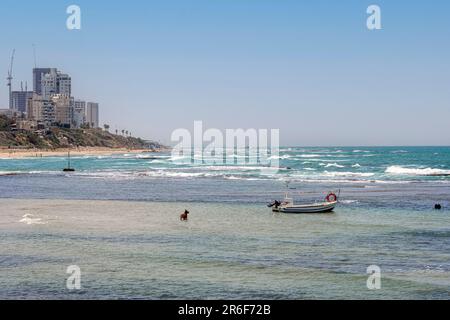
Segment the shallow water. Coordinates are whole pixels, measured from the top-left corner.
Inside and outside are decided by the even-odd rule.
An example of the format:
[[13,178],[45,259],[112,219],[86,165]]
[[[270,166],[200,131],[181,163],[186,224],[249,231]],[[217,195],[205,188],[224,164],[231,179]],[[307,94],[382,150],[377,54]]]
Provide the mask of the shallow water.
[[[5,200],[0,200],[2,211],[0,222],[0,275],[1,279],[0,298],[77,299],[117,298],[146,299],[213,299],[310,299],[319,298],[342,299],[450,299],[450,215],[444,211],[440,212],[398,209],[364,209],[344,203],[334,214],[318,215],[297,215],[273,214],[264,207],[253,204],[197,203],[49,200]],[[66,269],[70,265],[78,265],[82,272],[82,290],[73,292],[65,289]],[[382,271],[382,290],[371,291],[366,288],[366,267],[376,264]],[[191,212],[189,223],[180,222],[177,217],[187,207]]]

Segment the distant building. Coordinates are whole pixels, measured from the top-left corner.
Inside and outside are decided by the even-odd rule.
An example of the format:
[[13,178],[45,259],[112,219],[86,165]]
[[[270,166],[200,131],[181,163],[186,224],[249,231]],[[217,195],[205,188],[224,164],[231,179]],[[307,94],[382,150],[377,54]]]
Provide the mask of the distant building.
[[29,120],[33,120],[35,121],[42,122],[49,126],[56,122],[55,105],[52,101],[45,99],[40,95],[34,93],[32,99],[28,99],[27,112],[27,116]]
[[60,124],[66,126],[70,127],[72,122],[71,119],[71,112],[72,100],[69,96],[62,94],[57,94],[52,96],[51,101],[52,101],[54,105],[55,115],[55,121]]
[[27,106],[27,100],[33,97],[33,92],[27,91],[13,91],[12,94],[12,109],[16,111],[25,112],[26,112]]
[[42,93],[42,79],[44,75],[49,73],[51,72],[51,68],[34,68],[33,71],[33,92],[39,95],[43,94]]
[[70,97],[72,93],[71,90],[71,78],[69,75],[60,73],[58,71],[57,76],[57,93],[60,94],[65,95]]
[[61,94],[59,95],[71,96],[71,78],[68,74],[63,74],[55,68],[51,68],[49,73],[44,74],[41,79],[41,95],[46,99],[50,99],[54,95]]
[[19,130],[30,131],[37,130],[38,128],[38,122],[34,120],[18,120],[16,123],[16,129]]
[[88,102],[86,106],[86,123],[92,128],[98,128],[99,126],[99,105],[98,103]]
[[[56,68],[33,68],[33,92],[21,91],[14,92],[13,97],[13,101],[14,111],[21,112],[21,114],[26,111],[28,120],[37,122],[39,126],[51,126],[56,124],[71,127],[79,128],[86,124],[93,128],[99,128],[99,103],[80,101],[72,97],[71,82],[71,77],[67,74],[62,73]],[[32,127],[31,122],[24,122],[24,127]]]
[[73,127],[78,128],[79,128],[84,124],[86,123],[86,102],[81,100],[74,100],[72,106],[72,123]]
[[14,110],[7,108],[9,109],[0,109],[0,115],[1,115],[5,116],[9,118],[13,118],[15,115],[16,114]]

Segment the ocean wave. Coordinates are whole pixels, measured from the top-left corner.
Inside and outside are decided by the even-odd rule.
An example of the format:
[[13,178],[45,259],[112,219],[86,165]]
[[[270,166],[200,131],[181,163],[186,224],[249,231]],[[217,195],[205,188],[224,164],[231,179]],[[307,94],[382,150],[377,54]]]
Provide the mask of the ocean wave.
[[251,177],[246,177],[230,176],[224,176],[224,179],[228,180],[232,180],[255,181],[268,180],[266,179]]
[[329,162],[333,163],[340,162],[347,162],[350,160],[338,159],[324,159],[320,158],[309,159],[306,161],[303,160],[305,159],[297,159],[293,158],[292,160],[304,161],[303,164],[305,164],[315,162]]
[[331,164],[326,164],[325,167],[326,168],[334,167],[339,168],[344,168],[345,166],[337,164],[338,163],[329,163]]
[[437,169],[433,168],[408,168],[400,166],[391,166],[386,169],[385,173],[396,175],[405,175],[426,176],[450,176],[450,170]]
[[314,154],[304,154],[300,155],[297,155],[298,157],[303,158],[318,158],[323,156],[324,155]]
[[167,161],[163,160],[153,160],[148,163],[152,164],[163,163],[167,163]]
[[0,171],[0,176],[12,176],[16,175],[23,174],[23,172],[13,171]]
[[339,200],[339,203],[346,204],[350,204],[357,203],[360,201],[356,200]]
[[259,166],[252,166],[248,165],[250,166],[202,166],[192,168],[194,169],[198,169],[216,171],[251,171],[262,170],[267,169],[267,167]]
[[357,163],[351,166],[354,168],[360,168],[361,166],[361,165]]
[[272,160],[278,159],[285,160],[291,158],[291,156],[289,155],[285,155],[281,156],[272,156],[267,159]]
[[367,173],[349,172],[330,172],[326,171],[324,172],[326,176],[335,177],[371,177],[375,175],[374,173]]
[[19,222],[24,223],[28,225],[42,225],[47,223],[45,222],[43,222],[41,218],[35,218],[33,214],[25,214]]

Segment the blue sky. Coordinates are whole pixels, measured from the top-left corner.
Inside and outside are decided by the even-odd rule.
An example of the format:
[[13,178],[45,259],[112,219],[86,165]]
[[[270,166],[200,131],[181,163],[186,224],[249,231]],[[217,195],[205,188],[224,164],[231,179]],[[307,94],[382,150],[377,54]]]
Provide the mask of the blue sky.
[[[169,143],[171,132],[178,127],[192,128],[194,120],[203,120],[206,128],[279,128],[282,145],[450,145],[450,2],[446,1],[372,1],[358,0],[336,1],[243,0],[91,1],[21,1],[1,0],[0,62],[5,78],[12,48],[17,50],[13,83],[18,89],[21,80],[31,82],[31,70],[33,66],[33,42],[37,47],[38,67],[57,67],[72,76],[74,97],[98,102],[101,106],[101,122],[110,124],[112,128],[131,130],[132,134]],[[372,4],[380,5],[382,13],[382,31],[369,31],[366,27],[366,8]],[[82,31],[66,30],[66,8],[72,4],[80,5],[82,12]],[[7,107],[7,89],[5,80],[0,95],[0,107]]]

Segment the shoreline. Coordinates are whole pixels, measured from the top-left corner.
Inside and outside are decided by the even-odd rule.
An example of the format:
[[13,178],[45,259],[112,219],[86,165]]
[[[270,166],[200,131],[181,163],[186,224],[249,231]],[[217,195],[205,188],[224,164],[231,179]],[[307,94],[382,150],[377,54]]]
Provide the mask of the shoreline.
[[60,157],[67,156],[67,153],[70,152],[72,156],[104,155],[109,155],[129,153],[135,154],[144,153],[149,153],[154,152],[156,153],[165,151],[169,149],[137,149],[117,148],[95,147],[80,147],[76,148],[46,149],[45,150],[39,149],[0,149],[0,158],[7,159],[37,158],[42,157]]

